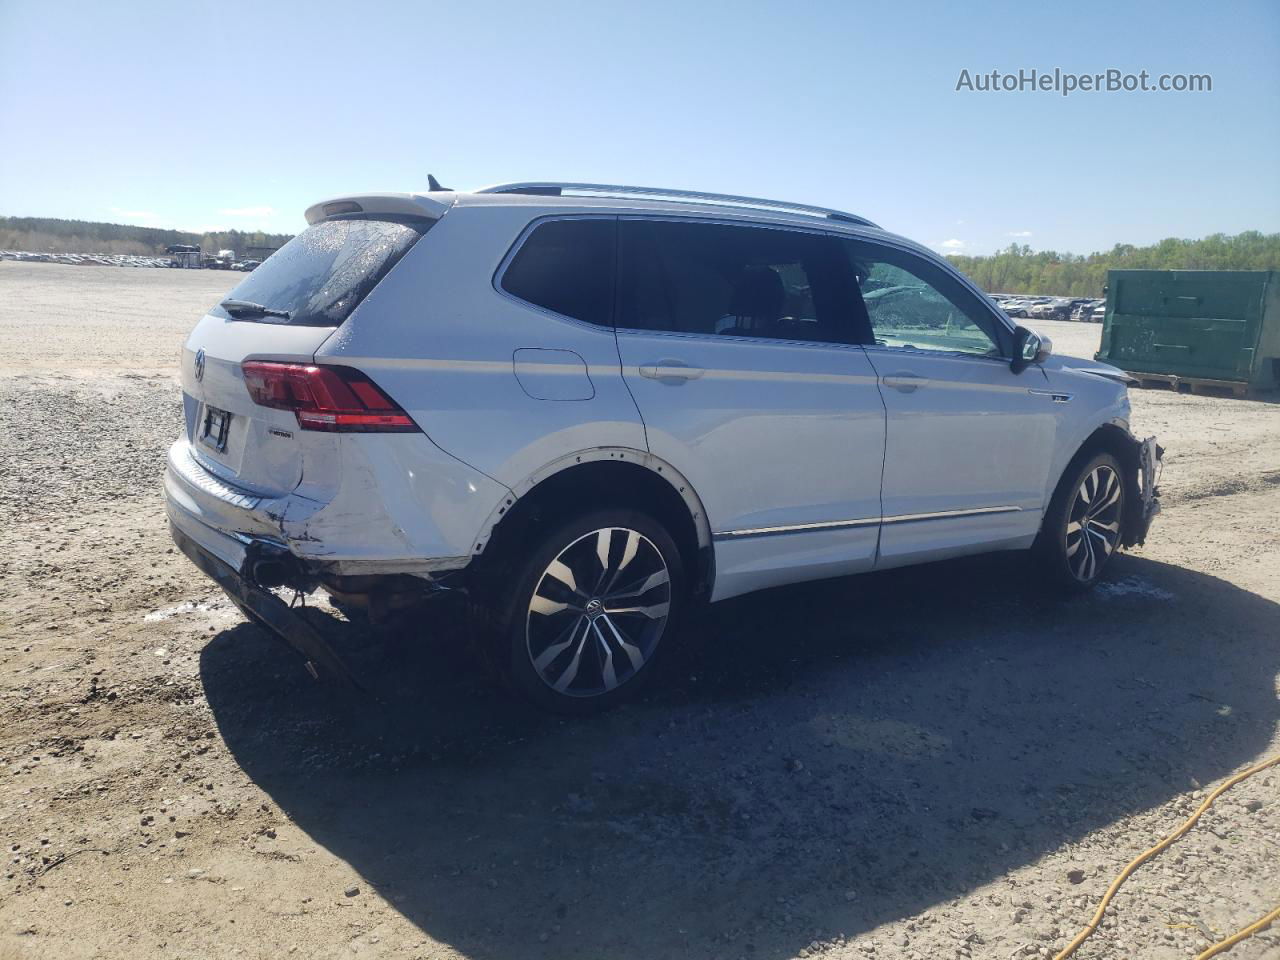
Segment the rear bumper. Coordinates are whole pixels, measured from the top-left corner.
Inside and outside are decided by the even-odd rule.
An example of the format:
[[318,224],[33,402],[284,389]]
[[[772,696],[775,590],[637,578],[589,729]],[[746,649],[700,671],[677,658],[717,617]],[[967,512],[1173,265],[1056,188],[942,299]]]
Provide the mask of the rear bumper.
[[261,540],[286,550],[314,576],[377,576],[401,574],[423,577],[465,567],[485,521],[509,490],[442,452],[421,435],[344,436],[340,465],[333,474],[333,496],[325,502],[295,493],[269,498],[234,486],[208,471],[192,454],[190,443],[181,438],[170,447],[164,484],[167,510],[174,525],[218,558],[240,570],[248,547]]
[[234,555],[236,548],[206,531],[204,543],[197,541],[175,522],[171,513],[171,534],[176,545],[198,568],[216,582],[236,605],[250,618],[279,636],[305,658],[308,669],[316,677],[321,668],[358,689],[363,687],[328,643],[310,623],[272,593],[252,583],[244,574],[245,552],[241,550],[241,566],[237,567],[206,544],[212,543],[214,548]]

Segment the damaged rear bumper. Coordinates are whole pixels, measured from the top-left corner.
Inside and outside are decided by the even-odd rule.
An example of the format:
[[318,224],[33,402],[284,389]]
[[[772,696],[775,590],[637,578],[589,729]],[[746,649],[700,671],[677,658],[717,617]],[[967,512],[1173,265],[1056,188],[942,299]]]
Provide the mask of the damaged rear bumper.
[[170,516],[169,532],[180,550],[222,589],[245,615],[276,634],[306,659],[307,671],[316,677],[321,668],[360,691],[365,689],[324,637],[294,609],[277,596],[248,579],[247,568],[254,563],[261,563],[259,543],[248,543],[243,553],[242,567],[238,568],[199,543],[180,528]]

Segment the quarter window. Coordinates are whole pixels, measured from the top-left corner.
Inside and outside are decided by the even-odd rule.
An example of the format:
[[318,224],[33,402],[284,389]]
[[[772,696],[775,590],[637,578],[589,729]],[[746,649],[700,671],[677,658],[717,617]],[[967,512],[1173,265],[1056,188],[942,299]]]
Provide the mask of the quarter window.
[[618,327],[706,335],[849,343],[857,341],[849,292],[852,281],[835,241],[827,236],[796,231],[684,221],[624,219],[619,222]]
[[1005,354],[1001,344],[1002,333],[991,315],[964,286],[942,268],[914,254],[862,241],[845,239],[844,243],[876,343],[883,346],[997,357]]
[[511,295],[529,303],[581,321],[610,327],[613,300],[616,221],[610,217],[545,221],[537,226],[527,238],[502,276],[501,287]]

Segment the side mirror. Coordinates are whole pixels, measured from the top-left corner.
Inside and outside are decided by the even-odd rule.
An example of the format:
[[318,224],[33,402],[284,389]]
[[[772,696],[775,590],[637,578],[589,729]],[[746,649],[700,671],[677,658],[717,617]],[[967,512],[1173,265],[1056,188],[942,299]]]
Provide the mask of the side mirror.
[[1025,327],[1019,326],[1015,328],[1013,356],[1010,366],[1013,373],[1019,374],[1029,365],[1041,363],[1052,354],[1052,341]]

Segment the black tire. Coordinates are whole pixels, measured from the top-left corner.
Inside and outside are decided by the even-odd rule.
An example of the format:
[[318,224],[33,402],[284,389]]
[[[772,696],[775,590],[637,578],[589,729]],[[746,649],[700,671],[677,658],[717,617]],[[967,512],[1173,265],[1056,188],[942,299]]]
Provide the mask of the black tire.
[[1100,451],[1077,459],[1066,471],[1052,499],[1034,549],[1052,586],[1063,592],[1074,593],[1089,589],[1098,581],[1110,560],[1120,550],[1122,526],[1129,488],[1122,465],[1112,454]]
[[655,665],[688,610],[688,586],[681,555],[667,529],[645,513],[622,509],[605,509],[552,526],[544,533],[507,548],[521,554],[499,558],[475,589],[472,619],[489,667],[511,686],[539,706],[557,713],[583,715],[607,710],[637,695],[653,674]]

